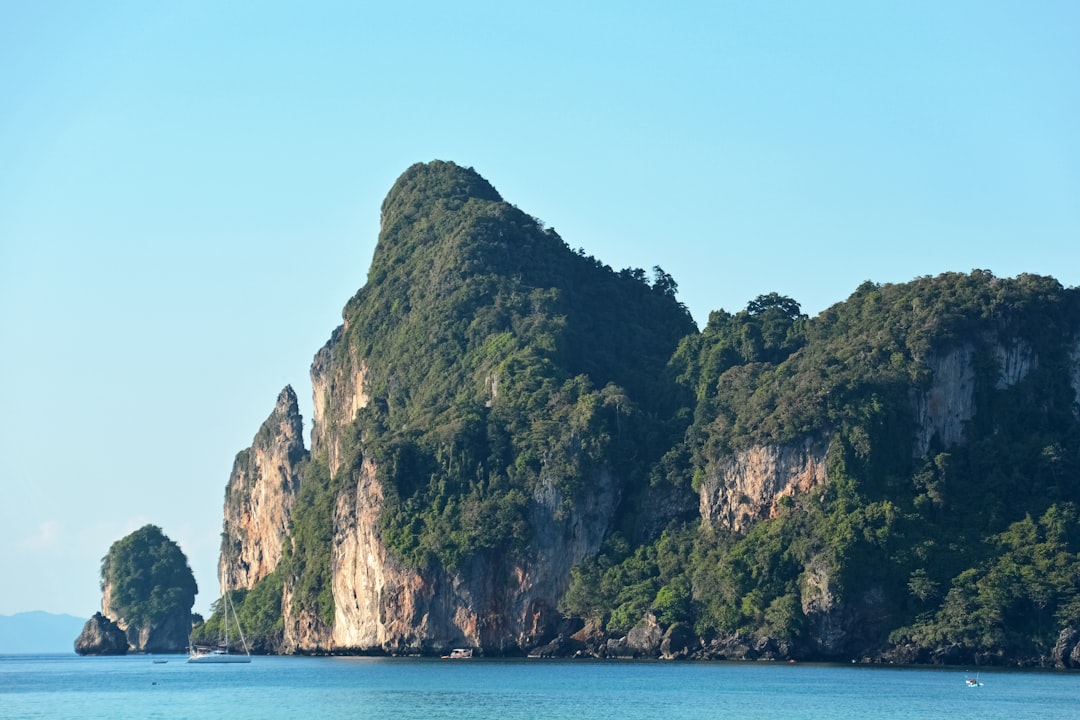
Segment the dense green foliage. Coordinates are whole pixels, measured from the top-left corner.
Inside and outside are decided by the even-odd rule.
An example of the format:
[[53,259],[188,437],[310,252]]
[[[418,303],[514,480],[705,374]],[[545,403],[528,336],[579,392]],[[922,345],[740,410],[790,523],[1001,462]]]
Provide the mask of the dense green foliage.
[[[1080,500],[1080,427],[1069,365],[1080,327],[1080,296],[1048,278],[1024,276],[1007,281],[976,270],[883,287],[866,282],[848,299],[810,321],[786,297],[764,295],[738,314],[714,313],[704,331],[683,341],[670,366],[695,417],[683,448],[668,455],[685,461],[664,468],[668,475],[702,481],[738,450],[757,444],[786,443],[809,437],[829,438],[828,485],[807,496],[784,499],[778,515],[738,535],[692,523],[665,534],[660,540],[636,549],[609,542],[609,551],[577,570],[565,603],[567,611],[600,620],[619,632],[648,609],[674,622],[693,623],[701,636],[738,632],[790,642],[811,652],[846,652],[848,648],[817,647],[812,626],[817,612],[827,610],[825,591],[838,603],[869,612],[860,648],[883,646],[888,637],[929,648],[956,642],[974,652],[1036,657],[1047,654],[1062,627],[1077,622],[1077,504]],[[914,393],[928,388],[930,356],[969,347],[975,369],[975,417],[965,428],[965,443],[947,448],[935,437],[925,455],[915,458]],[[1027,347],[1038,361],[1015,385],[1004,385],[998,347]]]
[[[340,469],[331,475],[327,454],[307,460],[280,573],[294,591],[293,602],[330,625],[334,612],[330,581],[335,502],[370,459],[384,496],[379,532],[396,559],[416,568],[462,569],[477,558],[494,567],[529,558],[537,518],[555,503],[558,523],[612,477],[620,504],[602,553],[575,569],[562,609],[622,634],[651,612],[663,627],[691,629],[704,640],[736,635],[774,640],[793,654],[822,657],[888,650],[889,642],[931,650],[950,643],[977,653],[1044,656],[1061,628],[1080,621],[1076,561],[1080,496],[1080,422],[1073,384],[1080,324],[1080,292],[1033,274],[1002,280],[983,270],[926,277],[898,285],[863,284],[845,301],[810,319],[793,299],[775,293],[759,296],[738,313],[714,312],[700,333],[677,298],[675,281],[661,269],[615,271],[563,242],[556,232],[507,203],[478,174],[446,162],[414,166],[399,179],[382,207],[382,230],[366,285],[350,300],[327,354],[331,376],[350,376],[362,362],[368,403],[343,430]],[[694,493],[717,479],[735,454],[757,445],[822,447],[829,480],[821,487],[777,501],[770,515],[738,533],[696,518]],[[970,363],[974,412],[958,444],[916,426],[920,401],[933,385],[933,363],[952,352]],[[279,620],[264,597],[251,618],[271,633]],[[1031,363],[1005,381],[1007,363]],[[831,632],[843,615],[846,632]]]
[[[251,590],[239,589],[230,591],[228,600],[230,604],[229,633],[231,646],[239,647],[239,633],[251,649],[263,652],[274,652],[280,643],[283,631],[282,607],[282,572],[280,568],[262,579]],[[192,644],[209,645],[225,644],[224,611],[225,597],[211,605],[212,616],[194,628],[191,637]]]
[[137,627],[150,627],[179,616],[186,617],[190,615],[197,589],[195,579],[185,556],[176,543],[165,536],[158,526],[147,525],[112,544],[101,565],[101,581],[103,590],[108,586],[111,609],[131,625]]
[[323,457],[305,460],[300,469],[301,483],[291,523],[291,532],[283,547],[283,555],[279,570],[283,577],[292,578],[289,584],[293,591],[293,602],[296,608],[306,608],[328,625],[332,624],[334,612],[331,581],[331,546],[334,532],[333,511],[338,492],[346,475],[342,474],[332,482],[324,453]]
[[[1045,655],[1053,647],[1061,628],[1080,626],[1080,525],[1075,504],[1053,504],[1036,523],[1030,516],[1011,524],[1007,530],[989,538],[992,548],[991,557],[976,567],[965,570],[955,577],[937,610],[918,617],[914,624],[893,633],[893,641],[908,640],[926,646],[957,644],[988,651],[1016,654]],[[939,592],[939,586],[930,579],[925,571],[916,571],[908,584],[913,595]]]
[[383,206],[383,226],[367,283],[345,307],[345,332],[333,350],[336,367],[360,357],[369,369],[366,384],[371,400],[352,426],[341,471],[330,479],[325,459],[315,458],[297,503],[287,572],[300,579],[297,600],[329,621],[333,610],[328,578],[332,510],[341,480],[357,470],[364,457],[375,461],[386,498],[380,525],[384,540],[399,559],[418,568],[436,564],[452,570],[481,552],[513,559],[529,552],[530,513],[538,494],[553,492],[569,510],[602,470],[611,472],[627,488],[646,483],[648,466],[670,443],[670,385],[663,370],[678,342],[695,329],[687,310],[675,299],[676,283],[660,269],[614,271],[580,251],[572,251],[555,232],[506,202],[474,171],[439,162],[412,167],[398,181]]

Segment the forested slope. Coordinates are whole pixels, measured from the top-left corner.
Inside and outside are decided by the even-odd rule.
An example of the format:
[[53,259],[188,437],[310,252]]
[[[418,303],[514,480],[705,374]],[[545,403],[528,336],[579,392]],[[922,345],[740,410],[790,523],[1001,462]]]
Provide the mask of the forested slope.
[[[466,642],[487,652],[695,657],[774,657],[952,662],[1052,662],[1079,665],[1080,590],[1080,422],[1080,294],[1046,277],[997,278],[987,271],[950,273],[887,286],[866,282],[848,298],[811,319],[786,295],[764,293],[735,314],[717,310],[700,332],[678,300],[675,280],[660,268],[613,270],[509,203],[473,170],[439,162],[413,166],[396,182],[382,207],[382,230],[366,283],[346,305],[341,325],[312,364],[316,411],[310,456],[298,461],[299,485],[279,566],[236,595],[240,611],[274,649],[287,652],[429,652]],[[226,528],[228,553],[244,539]]]
[[1077,422],[1078,293],[1044,277],[997,278],[984,270],[882,286],[866,282],[850,298],[812,319],[801,315],[794,301],[778,295],[761,296],[739,314],[714,313],[703,333],[686,338],[671,362],[680,382],[694,398],[694,419],[668,479],[705,487],[733,457],[758,446],[791,447],[807,442],[821,448],[827,480],[807,493],[778,496],[768,513],[737,533],[712,517],[671,528],[660,541],[635,548],[619,546],[582,568],[568,597],[567,610],[592,616],[608,630],[621,631],[651,608],[662,624],[685,623],[704,641],[702,653],[743,652],[830,658],[871,656],[917,661],[1029,660],[1051,656],[1062,632],[1080,623],[1077,509],[1080,493],[1080,427]]

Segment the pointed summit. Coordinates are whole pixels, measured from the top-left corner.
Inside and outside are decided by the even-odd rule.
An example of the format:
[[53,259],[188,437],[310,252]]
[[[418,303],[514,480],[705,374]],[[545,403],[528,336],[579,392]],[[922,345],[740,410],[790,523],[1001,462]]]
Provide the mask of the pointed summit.
[[279,415],[288,419],[291,424],[294,420],[300,421],[298,401],[296,394],[291,385],[286,385],[284,389],[280,392],[276,402],[275,409],[272,417]]
[[456,210],[472,198],[494,202],[501,202],[502,198],[492,185],[474,170],[446,161],[433,161],[429,163],[416,163],[401,175],[392,187],[382,205],[382,224],[384,231],[399,221],[429,213],[432,205],[441,202],[450,210]]
[[303,426],[296,395],[291,386],[286,386],[279,394],[274,409],[255,435],[251,446],[237,454],[226,491],[224,529],[218,577],[226,577],[228,587],[250,589],[254,584],[274,570],[281,558],[282,540],[285,536],[300,483],[299,467],[308,455],[302,439]]
[[[386,285],[380,291],[391,305],[395,299],[410,306],[415,304],[417,292],[426,292],[425,288],[433,288],[440,292],[456,287],[467,273],[475,273],[479,266],[487,265],[492,253],[486,246],[493,243],[505,245],[516,232],[508,233],[507,229],[529,226],[531,230],[540,231],[535,220],[504,202],[493,186],[475,171],[447,161],[414,164],[398,178],[382,203],[381,230],[368,275],[368,287]],[[486,230],[495,227],[494,236]],[[506,218],[511,215],[515,218],[508,223]]]

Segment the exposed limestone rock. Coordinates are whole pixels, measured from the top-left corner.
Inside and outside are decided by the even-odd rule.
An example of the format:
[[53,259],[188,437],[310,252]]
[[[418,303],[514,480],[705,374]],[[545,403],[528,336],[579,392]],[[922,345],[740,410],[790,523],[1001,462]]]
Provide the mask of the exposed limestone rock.
[[307,455],[303,441],[303,427],[295,393],[291,387],[286,387],[279,395],[274,409],[255,436],[251,447],[237,455],[226,491],[224,528],[226,533],[219,562],[219,574],[231,589],[250,588],[275,569],[281,558],[282,547],[300,483],[298,466]]
[[780,498],[805,493],[826,481],[826,466],[827,444],[819,438],[808,438],[799,444],[755,446],[735,454],[715,473],[706,477],[699,490],[701,516],[706,522],[740,532],[755,520],[773,516],[776,512]]
[[1070,626],[1063,629],[1060,633],[1054,648],[1051,654],[1051,659],[1055,667],[1062,669],[1077,667],[1073,656],[1078,654],[1078,650],[1080,650],[1080,632],[1075,628]]
[[344,430],[356,417],[358,411],[370,402],[365,386],[366,366],[358,357],[356,348],[344,341],[346,326],[341,326],[334,331],[329,341],[316,354],[310,372],[313,389],[314,411],[311,442],[311,451],[314,456],[324,451],[328,454],[328,466],[332,475],[338,474],[341,462],[341,442]]
[[386,620],[395,621],[385,615],[383,608],[398,606],[406,595],[405,605],[412,605],[412,597],[408,591],[413,585],[402,568],[388,566],[388,554],[378,537],[378,516],[383,506],[382,486],[375,477],[376,467],[365,458],[358,474],[355,493],[351,496],[346,494],[339,498],[335,513],[333,592],[335,604],[334,643],[344,647],[378,647],[389,641]]
[[325,654],[335,650],[330,630],[312,610],[305,608],[295,609],[293,601],[294,593],[287,582],[284,588],[282,603],[284,630],[283,647],[285,652],[299,654]]
[[837,655],[847,644],[850,628],[846,607],[838,602],[838,592],[833,580],[835,572],[830,563],[822,557],[815,557],[807,564],[800,578],[800,592],[803,613],[814,629],[814,633],[819,649],[827,655]]
[[102,610],[101,614],[125,634],[128,651],[136,653],[182,653],[188,648],[192,625],[192,617],[190,612],[179,612],[164,618],[161,622],[143,626],[131,622],[121,614],[112,601],[112,587],[106,583],[103,588]]
[[613,521],[615,510],[620,501],[617,480],[606,470],[601,470],[588,479],[589,495],[578,499],[572,512],[566,512],[562,496],[549,478],[544,477],[534,496],[536,503],[529,519],[533,530],[533,547],[536,554],[525,574],[529,591],[528,596],[518,599],[518,616],[524,621],[531,614],[534,628],[522,633],[517,640],[524,647],[545,628],[560,619],[554,607],[568,588],[571,568],[598,553]]
[[800,580],[803,613],[812,631],[809,635],[814,638],[815,652],[820,656],[836,658],[844,656],[855,649],[868,646],[872,641],[878,629],[888,618],[892,611],[880,589],[874,589],[857,598],[847,598],[841,602],[834,581],[835,570],[821,558],[815,558],[805,568]]
[[[606,528],[610,525],[617,499],[613,481],[607,473],[600,473],[593,486],[599,489],[574,512],[565,515],[561,497],[550,483],[537,493],[537,509],[531,518],[537,555],[524,565],[509,565],[479,557],[455,574],[437,568],[420,571],[400,565],[389,553],[378,535],[378,518],[383,505],[383,491],[374,466],[366,459],[357,474],[355,491],[339,498],[335,515],[333,590],[336,616],[329,645],[338,650],[373,651],[401,654],[438,652],[452,646],[479,647],[494,653],[519,653],[549,639],[562,618],[556,607],[569,582],[570,568],[598,551]],[[297,635],[298,648],[308,653],[316,650]]]
[[[672,641],[669,633],[665,633],[652,612],[647,612],[642,618],[625,636],[617,637],[603,638],[598,646],[594,646],[593,655],[602,658],[653,658],[666,657],[670,659],[677,656],[671,652]],[[681,631],[676,627],[675,646],[679,645]],[[674,650],[684,656],[689,649],[685,648]]]
[[527,655],[532,658],[557,658],[578,657],[587,653],[585,643],[572,637],[560,634],[548,644],[534,648]]
[[1019,339],[1007,346],[995,345],[994,351],[1000,370],[998,380],[995,386],[998,389],[1005,389],[1014,386],[1026,377],[1030,371],[1036,368],[1038,364],[1038,358],[1030,344]]
[[751,637],[738,633],[715,636],[689,656],[694,659],[746,661],[773,661],[787,659],[794,659],[793,648],[790,642],[767,637]]
[[572,640],[580,643],[585,647],[581,654],[594,657],[601,657],[603,646],[607,639],[607,637],[600,624],[596,619],[590,619],[585,621],[584,625],[570,636]]
[[626,645],[636,656],[651,657],[656,657],[660,655],[661,644],[663,637],[663,633],[654,614],[650,612],[646,614],[638,624],[627,633],[626,640]]
[[74,651],[80,655],[122,655],[127,653],[129,648],[126,633],[114,622],[97,611],[85,624],[79,636],[74,642]]
[[643,537],[657,537],[674,521],[693,522],[699,519],[700,496],[688,484],[679,486],[662,483],[650,485],[641,496],[641,500],[633,500],[641,507],[649,508],[649,512],[642,515],[638,520],[637,532]]
[[942,355],[933,355],[926,360],[932,379],[930,387],[925,392],[912,391],[912,400],[915,413],[916,432],[913,454],[916,458],[925,456],[935,436],[946,447],[962,442],[964,425],[974,417],[975,411],[973,398],[975,380],[972,362],[974,351],[973,345],[965,344]]
[[[915,414],[916,435],[913,450],[913,457],[925,456],[935,436],[945,448],[963,442],[965,424],[974,418],[976,411],[974,400],[975,382],[974,359],[976,350],[974,345],[967,343],[942,354],[932,354],[925,362],[932,376],[931,386],[925,391],[912,390],[911,396]],[[1002,390],[1016,385],[1038,366],[1038,357],[1029,343],[1018,340],[1006,345],[994,341],[991,348],[999,369],[995,385],[995,389]]]
[[690,627],[678,623],[671,626],[665,632],[660,647],[660,657],[669,660],[690,658],[700,647],[700,641]]
[[140,627],[128,625],[121,620],[116,625],[124,627],[130,647],[134,652],[149,653],[181,653],[187,649],[192,627],[191,616],[186,617],[172,616],[161,623],[155,625]]
[[[332,581],[335,617],[329,629],[313,614],[291,608],[292,589],[284,588],[285,646],[297,652],[382,652],[402,654],[438,652],[456,645],[484,648],[488,652],[519,653],[551,638],[562,617],[556,607],[569,582],[571,568],[599,551],[619,500],[614,479],[605,471],[598,472],[589,495],[568,515],[553,484],[541,482],[530,519],[536,556],[520,566],[480,557],[454,575],[438,568],[419,571],[404,566],[389,554],[380,537],[378,519],[383,506],[383,491],[373,464],[366,457],[335,506]],[[314,412],[311,447],[313,455],[325,452],[332,476],[342,471],[343,440],[359,410],[370,402],[365,386],[366,366],[347,339],[348,327],[342,325],[316,355],[311,369],[314,397]],[[491,396],[498,394],[498,379],[492,377]]]

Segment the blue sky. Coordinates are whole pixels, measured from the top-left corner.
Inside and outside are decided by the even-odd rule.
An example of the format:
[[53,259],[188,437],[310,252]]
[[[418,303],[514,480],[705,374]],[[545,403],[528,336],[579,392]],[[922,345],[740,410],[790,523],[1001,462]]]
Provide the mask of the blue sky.
[[343,303],[363,284],[377,237],[380,202],[398,175],[414,162],[442,159],[477,168],[507,199],[614,268],[661,266],[679,282],[679,296],[702,325],[714,309],[737,311],[758,294],[775,291],[795,298],[812,315],[845,298],[863,281],[903,282],[921,275],[984,268],[1004,277],[1026,272],[1052,275],[1068,287],[1080,284],[1080,5],[1070,2],[271,3],[0,2],[0,375],[6,384],[0,420],[3,502],[0,506],[0,615],[35,609],[87,616],[99,608],[98,563],[114,540],[150,521],[183,545],[202,588],[195,609],[205,612],[217,593],[215,571],[224,489],[235,453],[247,446],[284,386],[292,383],[310,420],[309,361],[339,322]]

